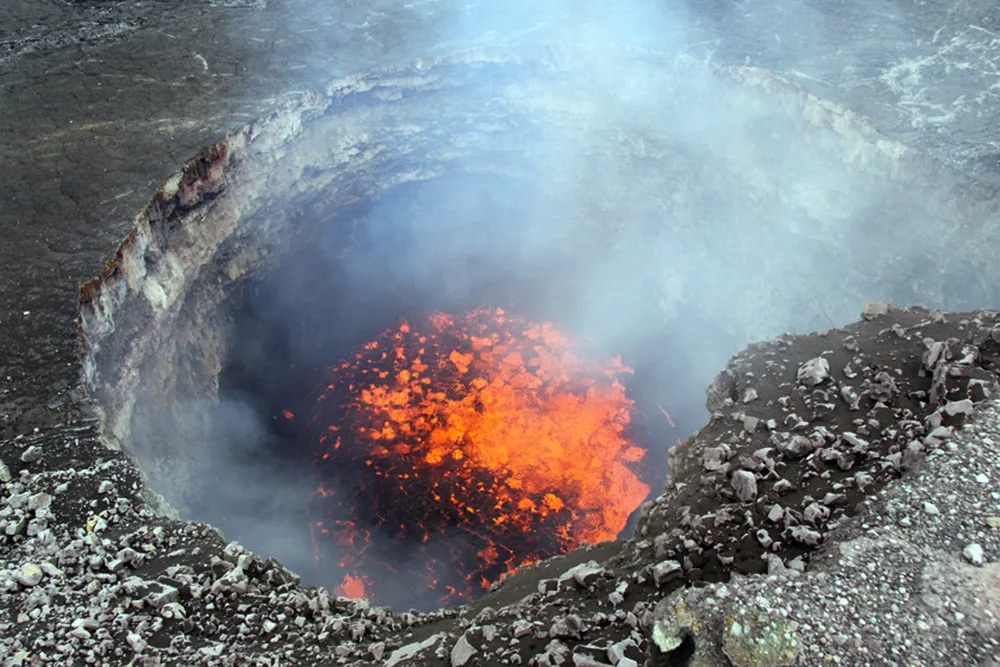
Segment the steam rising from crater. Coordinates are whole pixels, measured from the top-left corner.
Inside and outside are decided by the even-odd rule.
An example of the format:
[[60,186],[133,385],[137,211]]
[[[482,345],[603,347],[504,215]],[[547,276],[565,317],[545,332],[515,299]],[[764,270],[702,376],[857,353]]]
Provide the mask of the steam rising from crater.
[[[401,318],[437,309],[449,312],[502,307],[592,340],[636,369],[637,388],[651,403],[669,404],[683,435],[704,420],[701,391],[738,346],[783,332],[830,328],[852,319],[866,300],[883,299],[957,309],[989,302],[994,290],[976,271],[977,251],[940,241],[970,215],[958,205],[954,176],[939,176],[916,152],[878,136],[862,120],[761,71],[714,66],[697,16],[647,3],[523,3],[504,3],[494,11],[439,7],[441,43],[414,66],[345,79],[229,140],[225,159],[235,158],[222,191],[181,179],[157,201],[155,225],[140,221],[125,257],[143,270],[126,269],[129,291],[85,298],[81,318],[91,382],[106,403],[111,434],[138,457],[153,482],[192,519],[210,520],[251,548],[277,555],[310,578],[308,526],[293,523],[312,489],[300,483],[308,462],[295,447],[301,434],[280,418],[281,405],[298,412],[324,368]],[[676,435],[658,440],[660,461]],[[656,441],[659,427],[651,420],[641,425]],[[481,49],[462,57],[444,57],[457,49]],[[163,222],[184,219],[179,233]],[[204,173],[218,181],[217,161]]]

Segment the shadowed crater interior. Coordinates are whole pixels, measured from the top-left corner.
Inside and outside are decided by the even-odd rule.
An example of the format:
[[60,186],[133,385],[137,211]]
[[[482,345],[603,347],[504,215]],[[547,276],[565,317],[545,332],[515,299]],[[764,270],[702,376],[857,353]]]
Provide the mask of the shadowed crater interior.
[[506,573],[532,561],[628,531],[638,503],[663,486],[667,449],[704,422],[703,389],[737,347],[781,332],[829,329],[853,318],[864,302],[876,298],[957,309],[993,300],[993,206],[976,185],[875,134],[861,119],[757,70],[714,69],[667,54],[541,48],[515,52],[479,53],[354,77],[296,101],[207,150],[161,188],[108,269],[82,291],[80,324],[87,383],[104,410],[108,442],[134,453],[154,489],[185,517],[210,522],[252,549],[278,556],[307,581],[395,606],[429,608],[474,599]]

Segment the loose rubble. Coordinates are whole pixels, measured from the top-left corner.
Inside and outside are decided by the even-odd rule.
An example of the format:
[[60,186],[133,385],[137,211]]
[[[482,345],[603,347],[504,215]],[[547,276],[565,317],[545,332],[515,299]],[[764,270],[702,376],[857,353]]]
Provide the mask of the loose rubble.
[[80,420],[0,442],[0,652],[6,665],[64,663],[72,658],[90,664],[276,665],[281,664],[561,665],[629,667],[685,658],[692,665],[888,664],[980,664],[1000,658],[1000,495],[1000,403],[995,402],[1000,356],[1000,316],[992,312],[944,315],[920,309],[893,310],[876,304],[845,329],[757,344],[738,354],[709,389],[710,422],[671,454],[671,476],[661,496],[645,505],[634,539],[593,546],[525,568],[509,577],[475,605],[425,614],[398,613],[301,585],[298,577],[273,559],[262,559],[208,526],[164,517],[130,458],[101,446],[97,420]]

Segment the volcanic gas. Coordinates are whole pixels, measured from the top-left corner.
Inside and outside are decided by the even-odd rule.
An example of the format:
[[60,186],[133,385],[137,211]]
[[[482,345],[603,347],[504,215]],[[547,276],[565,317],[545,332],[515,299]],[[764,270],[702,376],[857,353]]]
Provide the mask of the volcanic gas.
[[633,405],[620,379],[633,369],[560,331],[551,323],[533,323],[496,307],[455,315],[436,312],[387,330],[330,370],[329,383],[318,391],[307,429],[315,450],[317,487],[307,509],[317,570],[344,595],[379,598],[380,591],[406,585],[421,590],[414,598],[441,606],[474,599],[506,574],[526,565],[589,543],[615,539],[649,491],[638,467],[647,452],[628,438]]

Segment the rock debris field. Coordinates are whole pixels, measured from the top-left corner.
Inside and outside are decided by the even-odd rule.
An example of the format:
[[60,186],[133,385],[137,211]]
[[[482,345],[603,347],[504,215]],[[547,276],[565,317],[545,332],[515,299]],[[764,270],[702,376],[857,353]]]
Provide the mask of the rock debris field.
[[422,614],[398,613],[301,585],[296,574],[225,539],[214,527],[160,517],[132,459],[100,445],[98,422],[81,411],[61,426],[0,441],[0,657],[3,665],[70,664],[198,665],[570,665],[582,667],[653,665],[1000,665],[1000,401],[1000,312],[941,313],[872,303],[859,321],[842,329],[757,343],[736,355],[708,389],[709,423],[671,453],[671,475],[661,496],[644,505],[636,536],[628,541],[591,546],[520,571],[473,606]]

